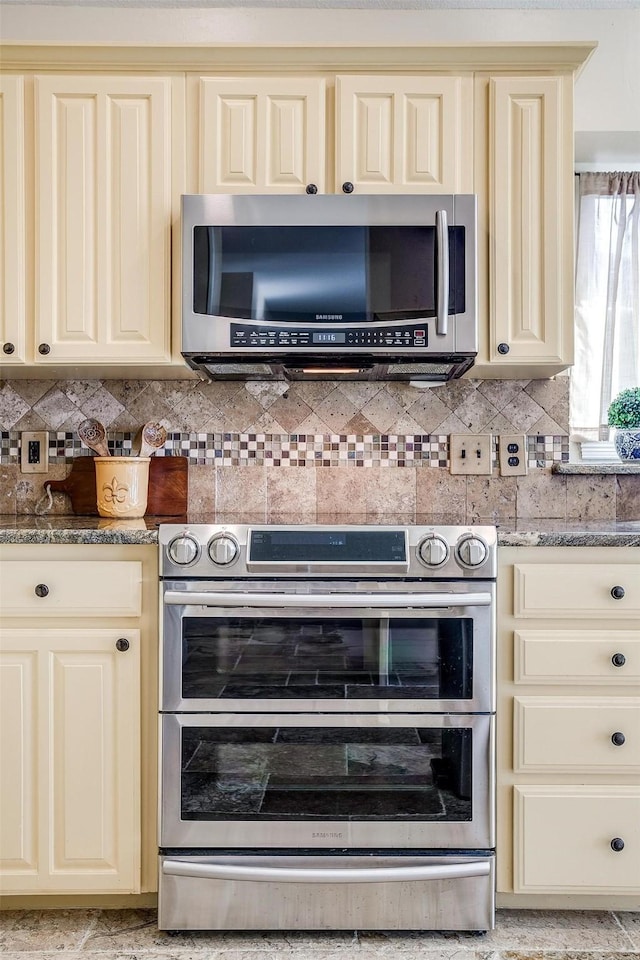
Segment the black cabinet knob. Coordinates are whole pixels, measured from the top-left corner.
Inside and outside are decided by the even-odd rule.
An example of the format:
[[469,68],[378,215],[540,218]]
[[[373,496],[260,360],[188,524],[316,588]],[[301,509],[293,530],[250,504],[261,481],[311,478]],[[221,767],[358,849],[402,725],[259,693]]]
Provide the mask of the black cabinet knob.
[[621,852],[624,848],[624,842],[622,838],[613,838],[610,845],[612,850],[615,852]]
[[14,344],[10,342],[3,343],[3,352],[9,356],[15,352],[15,348]]
[[509,344],[502,342],[497,345],[498,354],[505,355],[509,353],[510,349]]
[[311,183],[306,186],[306,193],[312,195],[313,195],[317,194],[318,190],[317,186],[315,184]]
[[349,194],[353,193],[354,189],[354,187],[353,183],[347,181],[342,184],[342,190],[345,194]]
[[621,732],[614,732],[611,738],[612,743],[616,746],[622,746],[625,742],[625,735]]
[[42,355],[47,355],[50,353],[51,349],[50,345],[46,343],[41,343],[38,347],[38,352]]
[[46,597],[49,593],[49,587],[45,584],[39,584],[35,586],[35,591],[36,596],[42,598]]
[[130,646],[130,644],[128,640],[124,638],[120,638],[115,642],[116,649],[120,652],[124,652],[128,650]]
[[622,667],[626,663],[626,659],[623,653],[615,653],[611,659],[612,664],[617,667]]
[[625,591],[623,587],[619,585],[614,585],[610,591],[612,597],[617,600],[623,599],[625,595]]

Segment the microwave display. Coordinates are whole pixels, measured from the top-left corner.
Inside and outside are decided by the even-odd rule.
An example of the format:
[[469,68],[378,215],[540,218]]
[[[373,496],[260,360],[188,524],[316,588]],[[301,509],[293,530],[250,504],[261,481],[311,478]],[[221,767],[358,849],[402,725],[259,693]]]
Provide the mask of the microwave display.
[[[315,324],[348,324],[379,321],[418,320],[436,316],[437,259],[435,227],[410,225],[266,226],[193,226],[193,309],[195,314],[226,317],[230,319]],[[449,315],[465,313],[465,226],[449,226]]]

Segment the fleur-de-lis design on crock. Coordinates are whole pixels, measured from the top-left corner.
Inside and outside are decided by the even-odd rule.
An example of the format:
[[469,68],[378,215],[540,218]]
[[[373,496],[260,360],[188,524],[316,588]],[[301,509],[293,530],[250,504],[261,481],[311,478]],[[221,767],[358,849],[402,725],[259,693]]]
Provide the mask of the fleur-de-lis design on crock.
[[129,490],[129,484],[120,483],[115,476],[114,476],[110,483],[103,484],[104,501],[108,503],[123,503],[127,497]]

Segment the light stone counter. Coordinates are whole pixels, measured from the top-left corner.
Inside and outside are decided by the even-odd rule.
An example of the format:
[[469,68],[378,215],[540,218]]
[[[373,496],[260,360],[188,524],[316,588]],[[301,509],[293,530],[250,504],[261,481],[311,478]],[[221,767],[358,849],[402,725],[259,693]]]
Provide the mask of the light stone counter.
[[[47,544],[155,544],[158,540],[158,528],[165,518],[146,517],[140,520],[117,521],[94,517],[46,517],[31,515],[0,515],[0,544]],[[515,522],[503,521],[498,522],[498,544],[504,546],[627,546],[640,547],[640,521],[579,521],[535,520]],[[189,516],[186,522],[225,522],[206,516]],[[492,518],[475,521],[477,525],[495,523]],[[236,516],[227,522],[243,522],[242,517]],[[404,524],[411,522],[399,517],[395,523]],[[352,523],[363,522],[361,518],[352,517]],[[252,522],[253,518],[247,518],[246,522]],[[388,518],[389,524],[395,521]]]

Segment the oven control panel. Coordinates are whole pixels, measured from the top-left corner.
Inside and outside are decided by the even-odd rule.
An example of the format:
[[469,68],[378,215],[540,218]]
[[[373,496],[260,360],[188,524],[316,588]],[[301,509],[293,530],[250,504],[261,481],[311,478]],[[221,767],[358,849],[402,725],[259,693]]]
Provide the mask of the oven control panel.
[[359,525],[326,526],[322,525],[272,525],[180,524],[160,524],[161,576],[222,577],[282,576],[296,574],[358,578],[369,576],[392,578],[448,579],[495,579],[497,572],[497,536],[495,527]]

